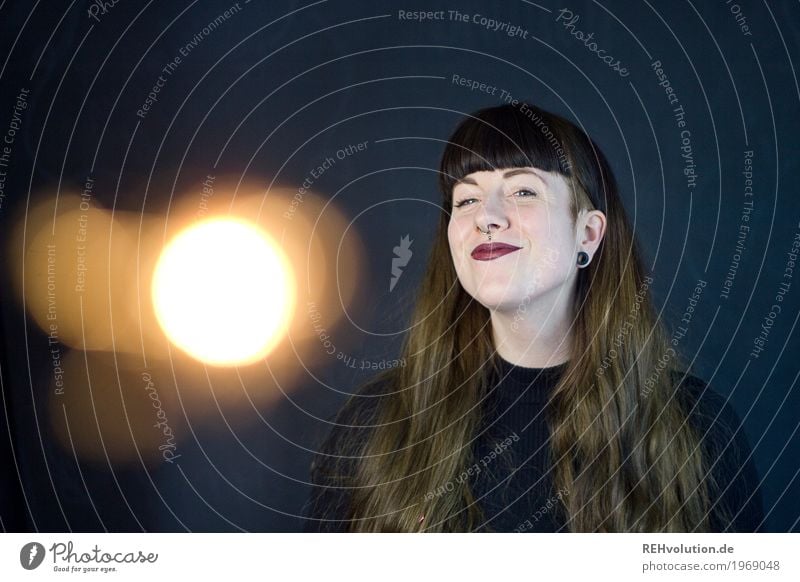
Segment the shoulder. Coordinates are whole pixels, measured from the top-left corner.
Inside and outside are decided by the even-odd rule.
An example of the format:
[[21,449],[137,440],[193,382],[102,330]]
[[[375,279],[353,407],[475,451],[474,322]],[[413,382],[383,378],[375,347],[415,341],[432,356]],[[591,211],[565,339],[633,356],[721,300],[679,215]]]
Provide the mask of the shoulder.
[[724,397],[714,388],[710,384],[696,376],[686,373],[675,373],[677,395],[691,423],[698,429],[702,429],[714,437],[718,437],[722,440],[729,440],[741,425],[741,421],[729,398]]
[[763,508],[759,486],[760,482],[745,424],[729,396],[724,396],[703,380],[693,375],[682,373],[676,375],[677,395],[687,415],[687,419],[699,437],[707,465],[707,480],[711,497],[711,527],[713,531],[758,532],[763,520]]
[[718,455],[737,453],[742,460],[751,455],[750,447],[745,424],[736,409],[731,395],[724,395],[705,381],[691,374],[678,374],[678,396],[690,422],[711,454]]

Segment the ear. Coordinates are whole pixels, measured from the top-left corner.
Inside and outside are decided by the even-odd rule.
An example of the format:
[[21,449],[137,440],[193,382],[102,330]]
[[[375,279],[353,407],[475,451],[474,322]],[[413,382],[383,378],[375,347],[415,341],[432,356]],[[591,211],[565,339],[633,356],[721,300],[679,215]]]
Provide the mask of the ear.
[[580,217],[578,222],[583,226],[578,231],[579,243],[579,247],[589,253],[591,259],[604,237],[607,224],[607,219],[603,212],[598,210],[591,210]]

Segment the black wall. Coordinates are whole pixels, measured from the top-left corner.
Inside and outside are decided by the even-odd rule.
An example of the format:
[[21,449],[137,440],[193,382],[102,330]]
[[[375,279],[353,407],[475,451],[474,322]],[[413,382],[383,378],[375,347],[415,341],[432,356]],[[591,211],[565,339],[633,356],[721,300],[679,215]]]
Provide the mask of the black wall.
[[[100,9],[96,3],[45,2],[5,2],[0,9],[0,140],[7,133],[20,90],[30,91],[10,157],[0,213],[4,265],[20,250],[6,247],[11,225],[45,191],[82,188],[87,176],[95,178],[97,202],[118,210],[165,212],[173,193],[197,186],[209,173],[241,175],[254,182],[300,184],[314,166],[345,145],[368,141],[368,149],[327,171],[315,186],[334,200],[370,251],[351,318],[332,332],[359,359],[395,353],[431,241],[438,210],[435,170],[444,140],[464,113],[500,102],[503,91],[574,119],[601,145],[611,162],[654,279],[654,297],[670,329],[676,327],[699,280],[707,282],[682,347],[702,377],[733,402],[754,450],[771,531],[798,531],[798,333],[800,270],[784,278],[793,242],[800,234],[798,191],[798,29],[800,9],[790,2],[571,2],[572,27],[561,3],[543,2],[247,2],[243,1],[207,35],[202,30],[235,4],[231,2],[123,2]],[[4,268],[2,280],[2,376],[0,524],[4,530],[299,531],[311,454],[330,425],[312,417],[329,418],[341,404],[346,394],[368,375],[332,360],[296,380],[291,399],[255,412],[233,430],[213,415],[182,435],[182,462],[152,470],[83,463],[54,442],[44,419],[50,362],[43,333],[25,316]],[[388,289],[393,248],[404,234],[413,238],[414,257],[394,291]],[[790,285],[758,358],[751,352],[782,283]],[[750,226],[727,299],[722,297],[743,223]],[[421,22],[401,18],[399,12],[424,8],[444,17]],[[160,74],[167,80],[147,114],[137,115]],[[745,197],[745,152],[752,152],[753,197]],[[658,60],[679,102],[671,104],[653,65]],[[621,64],[609,67],[586,45],[593,41]],[[497,89],[473,90],[452,81],[454,74]],[[495,31],[485,28],[476,14],[509,24]],[[690,131],[691,163],[681,150],[683,129]],[[187,54],[172,73],[162,70],[183,48]],[[742,219],[746,201],[754,202],[748,223]],[[676,106],[683,107],[685,127],[679,127]],[[577,30],[594,36],[590,41],[576,39]],[[457,9],[468,22],[450,18]]]

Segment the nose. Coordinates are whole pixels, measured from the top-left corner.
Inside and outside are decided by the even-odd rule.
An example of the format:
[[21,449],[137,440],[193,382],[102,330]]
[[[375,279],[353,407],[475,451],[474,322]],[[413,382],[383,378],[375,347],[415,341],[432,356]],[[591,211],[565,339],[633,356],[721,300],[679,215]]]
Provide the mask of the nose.
[[489,196],[483,205],[482,211],[475,213],[476,219],[476,227],[482,232],[487,233],[493,230],[503,229],[508,227],[508,220],[506,211],[502,203],[497,197]]

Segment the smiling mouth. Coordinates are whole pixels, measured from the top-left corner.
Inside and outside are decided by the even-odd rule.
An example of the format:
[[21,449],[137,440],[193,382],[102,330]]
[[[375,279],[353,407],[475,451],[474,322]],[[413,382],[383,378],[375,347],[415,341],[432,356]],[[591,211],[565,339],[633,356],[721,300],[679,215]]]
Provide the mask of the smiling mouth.
[[489,261],[506,255],[519,250],[522,248],[502,243],[486,243],[478,246],[472,251],[471,255],[473,259],[481,261]]

